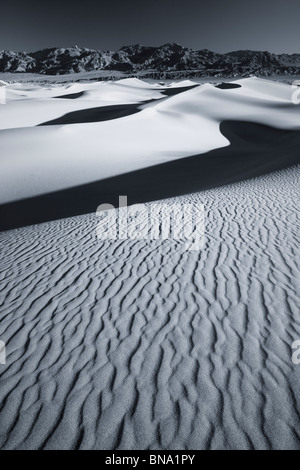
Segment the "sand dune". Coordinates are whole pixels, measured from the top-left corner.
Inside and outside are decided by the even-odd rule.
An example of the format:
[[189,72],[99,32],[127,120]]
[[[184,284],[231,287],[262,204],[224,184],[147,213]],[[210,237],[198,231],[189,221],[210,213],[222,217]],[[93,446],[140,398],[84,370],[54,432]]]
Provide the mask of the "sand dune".
[[[135,104],[139,103],[143,108],[140,112],[118,119],[100,122],[65,125],[37,126],[59,118],[67,113],[91,108],[91,101],[79,99],[29,99],[9,102],[1,109],[0,132],[0,149],[2,160],[2,170],[0,176],[0,202],[3,203],[64,189],[115,176],[124,173],[185,157],[201,154],[230,144],[220,131],[220,123],[227,120],[246,121],[270,126],[281,129],[300,129],[299,107],[293,104],[291,98],[293,89],[289,86],[258,79],[239,80],[240,88],[232,89],[219,89],[209,84],[196,87],[170,97],[162,95],[166,87],[142,86],[128,80],[126,84],[110,84],[76,85],[76,92],[84,86],[96,93],[101,92],[109,99],[109,93],[117,93],[118,87],[122,89],[122,99],[113,105]],[[17,123],[14,128],[6,129],[2,126],[10,120]],[[92,104],[95,108],[99,107],[99,103],[95,99]],[[150,104],[142,106],[148,99],[154,99]],[[51,90],[52,95],[57,96],[57,90]],[[74,93],[74,86],[70,86],[69,91]],[[106,102],[101,101],[101,106],[106,106]]]
[[94,182],[9,203],[0,205],[0,229],[4,230],[87,213],[93,212],[99,203],[108,202],[117,208],[120,194],[126,194],[130,205],[189,193],[219,186],[230,183],[244,180],[300,163],[300,131],[290,130],[280,130],[267,126],[247,122],[229,121],[223,121],[220,126],[221,133],[230,142],[229,146],[202,154],[179,159]]
[[[133,79],[110,83],[86,83],[56,85],[10,84],[7,90],[7,105],[0,107],[0,218],[1,230],[0,340],[6,347],[6,364],[0,363],[0,449],[300,449],[300,366],[292,363],[292,343],[300,338],[299,305],[299,246],[300,108],[291,102],[291,86],[256,79],[238,80],[226,86],[203,85],[194,87],[194,83],[150,84]],[[127,195],[129,204],[144,202],[150,210],[157,201],[166,204],[188,204],[205,207],[205,243],[201,250],[187,251],[185,240],[98,240],[96,232],[98,220],[94,212],[100,203],[115,203],[119,195]],[[76,116],[78,123],[65,123]]]

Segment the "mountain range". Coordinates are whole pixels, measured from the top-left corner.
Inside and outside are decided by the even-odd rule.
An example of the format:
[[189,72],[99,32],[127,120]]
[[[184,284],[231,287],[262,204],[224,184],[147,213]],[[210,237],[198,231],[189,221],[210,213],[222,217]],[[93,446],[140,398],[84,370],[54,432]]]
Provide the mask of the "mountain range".
[[137,44],[123,47],[116,51],[98,51],[76,46],[64,48],[55,48],[45,49],[30,53],[9,51],[5,50],[0,52],[0,72],[19,72],[55,75],[100,70],[124,72],[130,74],[148,73],[149,76],[166,76],[172,74],[194,76],[247,76],[251,75],[266,76],[288,74],[300,74],[300,54],[275,54],[263,51],[240,50],[222,54],[213,52],[207,49],[199,50],[184,47],[175,43],[169,43],[158,47],[148,47]]

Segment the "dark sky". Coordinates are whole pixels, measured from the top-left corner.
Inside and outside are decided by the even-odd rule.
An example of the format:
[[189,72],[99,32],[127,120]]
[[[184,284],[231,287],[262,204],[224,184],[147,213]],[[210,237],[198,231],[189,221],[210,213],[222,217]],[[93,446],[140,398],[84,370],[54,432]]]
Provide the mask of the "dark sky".
[[199,49],[207,48],[219,52],[224,52],[240,49],[267,50],[271,52],[300,52],[300,0],[209,0],[205,2],[198,0],[149,0],[145,1],[129,0],[87,0],[68,2],[53,0],[43,2],[36,0],[10,0],[1,2],[0,49],[8,49],[16,51],[33,51],[46,47],[77,45],[94,49],[117,50],[123,45],[139,43],[145,45],[159,45],[169,42],[176,42],[188,47]]

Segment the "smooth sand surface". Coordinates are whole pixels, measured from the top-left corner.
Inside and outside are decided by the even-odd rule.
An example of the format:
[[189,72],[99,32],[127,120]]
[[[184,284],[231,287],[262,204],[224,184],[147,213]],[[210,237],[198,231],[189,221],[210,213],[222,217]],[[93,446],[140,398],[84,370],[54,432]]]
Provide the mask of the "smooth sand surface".
[[107,202],[117,207],[120,195],[127,195],[127,203],[131,205],[189,193],[215,187],[234,182],[241,181],[300,163],[300,131],[294,130],[283,130],[249,122],[225,121],[220,124],[220,131],[231,144],[203,154],[177,159],[164,163],[87,184],[0,205],[0,229],[4,230],[87,213],[94,212],[99,204]]
[[[288,130],[300,130],[300,107],[293,104],[292,99],[293,90],[291,86],[259,79],[252,78],[239,81],[240,87],[231,89],[219,89],[209,84],[186,89],[190,84],[183,81],[182,92],[178,93],[179,84],[174,84],[176,95],[165,96],[166,87],[158,84],[148,84],[136,79],[129,79],[114,83],[75,84],[67,88],[69,94],[86,90],[83,96],[76,99],[56,99],[58,86],[44,88],[39,85],[11,85],[7,91],[7,104],[1,107],[0,118],[0,146],[1,162],[0,185],[0,203],[6,203],[89,183],[194,155],[204,154],[212,150],[228,146],[230,142],[221,132],[220,126],[223,121],[243,121]],[[122,113],[132,112],[132,105],[139,105],[141,110],[133,114],[100,122],[86,122],[66,125],[61,117],[76,112],[76,117],[91,113],[97,113],[97,107],[122,106]],[[61,124],[39,126],[57,119]],[[66,87],[62,86],[61,93],[66,95]],[[90,99],[85,99],[86,93],[90,95]]]

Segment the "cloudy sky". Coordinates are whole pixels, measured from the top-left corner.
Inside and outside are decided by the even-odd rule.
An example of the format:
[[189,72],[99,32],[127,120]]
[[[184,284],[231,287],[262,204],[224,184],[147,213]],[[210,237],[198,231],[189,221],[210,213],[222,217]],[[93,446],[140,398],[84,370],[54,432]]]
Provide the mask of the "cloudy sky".
[[145,45],[159,45],[169,42],[176,42],[188,47],[199,49],[207,48],[220,53],[239,49],[268,50],[272,52],[300,52],[300,0],[209,0],[205,2],[198,0],[129,0],[93,0],[73,1],[53,0],[43,3],[37,0],[13,0],[1,4],[0,49],[32,51],[46,47],[77,45],[94,49],[116,50],[125,45],[139,43]]

